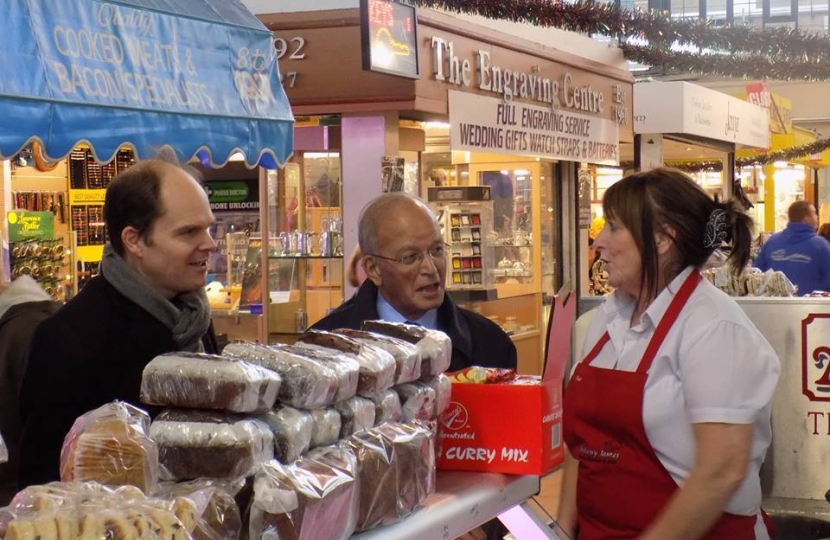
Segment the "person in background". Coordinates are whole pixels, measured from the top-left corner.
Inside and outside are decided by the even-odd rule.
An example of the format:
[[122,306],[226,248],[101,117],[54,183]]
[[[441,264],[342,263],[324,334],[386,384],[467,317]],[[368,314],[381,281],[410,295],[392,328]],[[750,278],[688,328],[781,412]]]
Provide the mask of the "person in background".
[[568,534],[579,539],[636,538],[641,540],[770,539],[761,508],[760,468],[771,440],[771,401],[780,372],[778,356],[733,299],[702,278],[699,271],[716,247],[731,242],[729,262],[739,274],[749,258],[752,221],[731,202],[721,203],[712,200],[690,177],[675,169],[661,168],[624,177],[608,189],[602,202],[607,223],[595,242],[614,291],[597,310],[587,330],[581,361],[573,370],[563,400],[563,429],[566,451],[558,522]]
[[367,278],[367,274],[363,265],[362,257],[362,253],[359,246],[356,246],[353,251],[349,259],[349,262],[347,266],[347,280],[354,288],[359,288]]
[[511,339],[499,326],[483,316],[457,306],[445,292],[446,264],[446,249],[435,217],[430,209],[422,200],[407,194],[397,192],[384,194],[371,201],[362,211],[358,226],[359,243],[367,278],[355,295],[331,313],[313,325],[313,329],[359,328],[364,320],[382,319],[393,322],[411,322],[448,333],[453,345],[450,372],[474,365],[490,367],[517,368],[517,353]]
[[830,222],[823,224],[819,226],[817,233],[820,236],[824,238],[830,242]]
[[788,209],[789,222],[786,229],[771,236],[763,245],[753,265],[763,271],[770,269],[784,273],[791,282],[798,287],[797,295],[801,296],[817,291],[830,291],[830,244],[823,238],[817,235],[818,217],[815,206],[807,200],[793,202]]
[[64,438],[77,416],[117,399],[147,410],[138,400],[143,369],[156,355],[176,351],[218,353],[216,339],[212,329],[209,306],[204,289],[209,256],[217,247],[208,230],[214,221],[205,191],[190,171],[163,158],[141,161],[123,172],[106,188],[104,217],[111,239],[105,247],[99,275],[91,279],[82,291],[36,329],[21,393],[21,413],[24,426],[18,479],[21,487],[58,479],[60,450]]
[[30,276],[24,275],[9,283],[0,285],[0,433],[5,441],[9,451],[9,460],[5,463],[0,463],[0,507],[6,506],[17,491],[17,480],[18,454],[21,432],[21,426],[19,416],[19,396],[28,357],[28,353],[33,333],[40,322],[54,314],[62,304],[56,301]]

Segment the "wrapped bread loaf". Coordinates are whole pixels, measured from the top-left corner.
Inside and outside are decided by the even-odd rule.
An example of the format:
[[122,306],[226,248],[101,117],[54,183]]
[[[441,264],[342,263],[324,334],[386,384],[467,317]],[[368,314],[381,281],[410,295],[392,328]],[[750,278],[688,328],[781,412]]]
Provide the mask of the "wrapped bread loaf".
[[337,389],[333,401],[340,401],[354,396],[357,392],[359,381],[359,374],[360,366],[354,357],[346,354],[339,354],[333,351],[326,350],[325,352],[317,351],[302,347],[287,345],[271,345],[270,348],[279,348],[298,355],[312,358],[329,367],[336,373],[338,381]]
[[382,435],[376,428],[357,433],[343,441],[357,457],[357,479],[359,500],[356,531],[364,531],[380,526],[394,523],[399,520],[397,505],[398,493],[396,461],[393,443]]
[[364,343],[375,346],[388,352],[392,355],[396,362],[395,385],[416,380],[421,377],[421,352],[415,345],[398,338],[363,330],[357,330],[345,328],[335,330],[335,333],[341,334],[351,338],[360,343]]
[[375,405],[375,426],[379,425],[386,422],[400,422],[402,419],[402,408],[399,396],[392,388],[370,398]]
[[340,438],[342,439],[360,431],[369,429],[373,427],[375,423],[375,404],[371,400],[358,396],[352,398],[335,404],[334,407],[341,417],[341,423]]
[[403,422],[410,422],[414,420],[426,421],[437,417],[436,410],[436,393],[432,386],[419,382],[396,385],[394,389],[398,394],[401,402]]
[[342,335],[323,331],[308,331],[299,337],[297,345],[319,351],[336,351],[354,358],[359,363],[359,380],[356,394],[363,396],[370,396],[389,388],[394,384],[396,365],[395,359],[386,351],[365,343],[361,343]]
[[311,443],[312,448],[334,444],[339,441],[342,423],[340,414],[336,409],[330,408],[318,409],[311,412],[313,420],[313,424]]
[[169,409],[162,412],[150,426],[150,436],[158,445],[162,480],[188,480],[202,477],[232,479],[249,475],[263,463],[274,458],[274,437],[269,427],[261,421],[237,415],[205,411]]
[[331,367],[307,356],[301,356],[285,350],[252,343],[231,343],[224,348],[223,355],[244,360],[274,371],[282,377],[283,383],[280,388],[279,395],[280,401],[293,407],[304,409],[314,409],[333,404],[339,383],[336,373]]
[[436,479],[436,472],[434,446],[434,435],[429,427],[418,423],[409,424],[395,423],[387,423],[376,428],[382,436],[391,442],[394,448],[397,473],[398,513],[399,517],[403,518],[419,507],[426,497],[435,491]]
[[236,487],[230,484],[212,479],[201,479],[187,482],[164,484],[160,487],[160,496],[175,502],[183,500],[190,501],[195,509],[194,517],[196,522],[189,530],[192,540],[238,540],[242,530],[242,520],[240,510],[232,494]]
[[416,325],[401,323],[395,323],[379,320],[363,321],[362,329],[377,333],[395,337],[416,345],[421,353],[421,377],[428,377],[435,376],[446,371],[450,366],[452,355],[452,344],[450,338],[445,333]]
[[145,403],[154,405],[223,410],[235,412],[252,412],[269,410],[274,404],[280,388],[281,380],[279,375],[272,371],[237,359],[205,354],[179,352],[157,356],[145,367],[142,378],[140,399]]
[[283,465],[273,461],[265,465],[255,479],[254,496],[251,506],[249,528],[249,538],[267,538],[283,540],[346,540],[354,533],[357,516],[357,504],[356,459],[352,452],[341,446],[331,446],[314,450],[291,465]]
[[102,406],[79,417],[75,422],[64,440],[60,458],[60,476],[62,481],[94,481],[109,486],[132,485],[149,494],[155,490],[159,476],[159,463],[158,448],[149,436],[150,419],[147,413],[124,402],[114,402]]
[[435,403],[435,417],[440,416],[447,408],[451,402],[452,392],[452,383],[449,377],[443,374],[439,374],[437,377],[425,378],[419,381],[431,387],[434,391],[436,396]]
[[269,426],[274,438],[274,458],[283,463],[291,463],[310,448],[314,426],[313,418],[309,412],[300,410],[287,406],[283,406],[255,417]]

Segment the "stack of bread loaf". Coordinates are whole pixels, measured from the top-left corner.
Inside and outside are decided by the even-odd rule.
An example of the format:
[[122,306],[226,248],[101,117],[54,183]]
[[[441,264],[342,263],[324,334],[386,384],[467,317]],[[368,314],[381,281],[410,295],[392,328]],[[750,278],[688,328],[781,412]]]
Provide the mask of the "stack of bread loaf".
[[[449,403],[451,385],[443,373],[450,365],[451,343],[445,334],[413,325],[367,321],[365,330],[310,331],[300,336],[296,345],[228,344],[221,356],[176,352],[155,357],[144,369],[140,397],[145,404],[164,407],[151,424],[146,413],[124,404],[111,404],[80,418],[65,442],[61,460],[62,481],[94,481],[109,487],[101,498],[114,497],[112,506],[120,504],[117,486],[132,485],[146,495],[160,495],[162,501],[215,501],[196,505],[201,512],[187,523],[180,515],[175,539],[202,538],[237,540],[241,528],[251,540],[343,540],[358,531],[398,521],[419,506],[435,486],[435,420]],[[246,481],[249,486],[244,525],[233,496]],[[120,532],[103,536],[110,540],[132,539],[133,529],[139,532],[139,519],[131,527],[109,528]],[[14,539],[30,528],[22,523],[0,529],[0,540]],[[32,520],[51,515],[52,509],[33,508]],[[183,490],[199,494],[183,496]]]

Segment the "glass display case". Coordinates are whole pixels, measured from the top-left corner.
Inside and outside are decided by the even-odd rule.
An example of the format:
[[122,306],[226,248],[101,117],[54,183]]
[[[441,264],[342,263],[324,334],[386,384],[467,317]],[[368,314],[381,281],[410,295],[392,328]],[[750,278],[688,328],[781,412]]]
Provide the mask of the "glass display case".
[[429,187],[428,192],[428,201],[435,211],[444,240],[448,247],[446,286],[447,290],[492,290],[494,278],[494,254],[492,236],[487,233],[493,230],[493,207],[489,197],[489,188],[469,187]]
[[268,341],[292,342],[296,334],[300,333],[343,302],[343,229],[341,197],[340,155],[336,152],[307,152],[295,156],[283,169],[267,173],[267,214],[269,222],[268,279]]

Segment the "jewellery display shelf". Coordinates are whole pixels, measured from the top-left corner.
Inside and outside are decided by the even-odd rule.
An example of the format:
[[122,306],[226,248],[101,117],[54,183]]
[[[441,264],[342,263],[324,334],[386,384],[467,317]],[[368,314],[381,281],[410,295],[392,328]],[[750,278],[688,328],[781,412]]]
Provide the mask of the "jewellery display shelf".
[[506,512],[522,511],[528,516],[526,520],[516,519],[517,526],[513,532],[517,540],[544,539],[554,539],[559,538],[541,522],[529,523],[534,517],[523,503],[540,490],[540,478],[536,476],[519,476],[488,473],[454,472],[439,471],[437,475],[437,491],[426,500],[424,506],[403,520],[395,524],[354,535],[351,540],[396,540],[453,539]]
[[477,186],[471,187],[432,187],[428,189],[428,202],[436,214],[443,239],[447,246],[446,280],[445,284],[447,291],[485,291],[493,289],[494,254],[490,232],[493,227],[493,207],[489,197],[489,188]]

